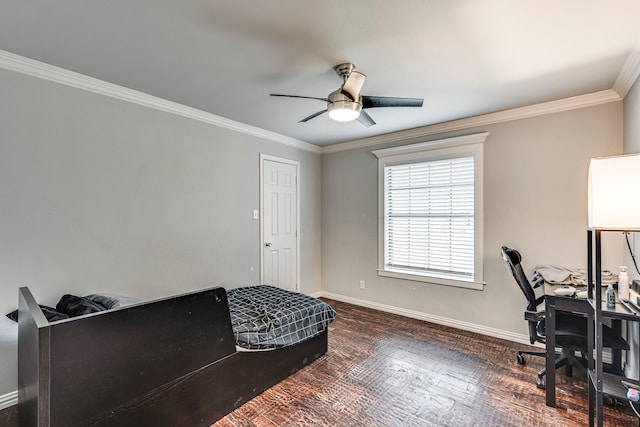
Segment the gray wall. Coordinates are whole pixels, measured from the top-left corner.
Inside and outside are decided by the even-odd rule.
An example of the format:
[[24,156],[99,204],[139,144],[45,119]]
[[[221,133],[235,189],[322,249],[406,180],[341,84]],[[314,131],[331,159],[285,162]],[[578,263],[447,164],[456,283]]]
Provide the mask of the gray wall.
[[[63,293],[109,292],[151,298],[217,285],[228,288],[259,283],[259,222],[252,219],[252,211],[259,208],[259,154],[264,153],[301,161],[301,290],[310,293],[321,290],[320,156],[256,137],[5,70],[0,70],[0,312],[3,316],[17,306],[17,288],[28,285],[40,303],[54,306]],[[16,390],[15,383],[11,386],[0,385],[0,393]]]
[[635,81],[635,83],[625,97],[624,102],[624,153],[640,153],[640,79]]
[[[484,179],[484,258],[485,290],[477,291],[381,277],[376,274],[378,246],[377,215],[377,159],[371,153],[372,147],[337,152],[323,156],[322,169],[322,226],[323,234],[322,257],[323,291],[425,314],[523,335],[527,333],[523,318],[524,300],[500,255],[500,246],[505,245],[519,249],[523,255],[525,268],[529,270],[539,263],[558,264],[577,267],[586,266],[587,178],[589,158],[622,153],[622,101],[594,107],[508,122],[460,132],[455,135],[470,134],[480,131],[491,132],[485,146]],[[619,236],[612,236],[606,243],[605,267],[616,268],[622,256]],[[366,290],[359,289],[359,280],[366,280]],[[432,140],[454,135],[444,134],[428,138]]]

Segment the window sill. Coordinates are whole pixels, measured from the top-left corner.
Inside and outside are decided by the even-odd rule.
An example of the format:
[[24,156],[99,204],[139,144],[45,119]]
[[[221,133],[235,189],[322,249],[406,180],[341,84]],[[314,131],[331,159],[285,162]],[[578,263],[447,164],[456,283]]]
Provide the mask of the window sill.
[[440,285],[456,287],[477,290],[484,290],[484,283],[471,281],[451,279],[440,277],[422,275],[412,274],[401,272],[385,270],[378,270],[378,275],[381,276],[399,279],[431,283]]

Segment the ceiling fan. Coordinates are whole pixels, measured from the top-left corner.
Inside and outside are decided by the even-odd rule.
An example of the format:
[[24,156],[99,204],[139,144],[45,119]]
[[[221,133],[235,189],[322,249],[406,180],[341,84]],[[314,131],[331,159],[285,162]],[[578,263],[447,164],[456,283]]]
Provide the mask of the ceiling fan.
[[340,88],[332,92],[325,98],[294,95],[270,94],[271,96],[312,99],[323,101],[327,103],[327,108],[302,119],[299,123],[306,122],[327,112],[332,119],[341,122],[356,120],[367,127],[377,124],[363,109],[382,107],[423,107],[423,98],[403,98],[360,95],[360,91],[367,77],[363,74],[353,70],[357,67],[351,63],[343,63],[334,67],[335,73],[344,80]]

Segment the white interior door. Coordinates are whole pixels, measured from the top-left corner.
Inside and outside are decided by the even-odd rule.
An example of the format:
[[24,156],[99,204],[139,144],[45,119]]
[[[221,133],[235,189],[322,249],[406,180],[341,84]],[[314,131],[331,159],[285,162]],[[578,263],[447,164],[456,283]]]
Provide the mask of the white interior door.
[[298,290],[298,187],[297,183],[298,163],[264,156],[261,161],[262,167],[262,228],[262,270],[262,283],[290,290]]

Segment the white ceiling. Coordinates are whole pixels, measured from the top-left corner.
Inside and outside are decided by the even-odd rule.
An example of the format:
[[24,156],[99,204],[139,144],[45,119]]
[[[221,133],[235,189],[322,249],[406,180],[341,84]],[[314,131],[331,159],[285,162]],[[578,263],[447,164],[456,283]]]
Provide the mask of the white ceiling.
[[[532,1],[496,0],[266,0],[62,0],[52,1],[0,0],[0,49],[140,91],[316,145],[323,146],[612,88],[625,62],[640,40],[640,0],[540,0]],[[361,93],[369,95],[425,98],[423,108],[381,108],[367,110],[378,124],[367,129],[358,122],[342,123],[332,122],[325,114],[304,124],[297,121],[326,107],[321,101],[269,97],[270,92],[325,97],[341,84],[332,67],[342,62],[352,62],[368,77]]]

